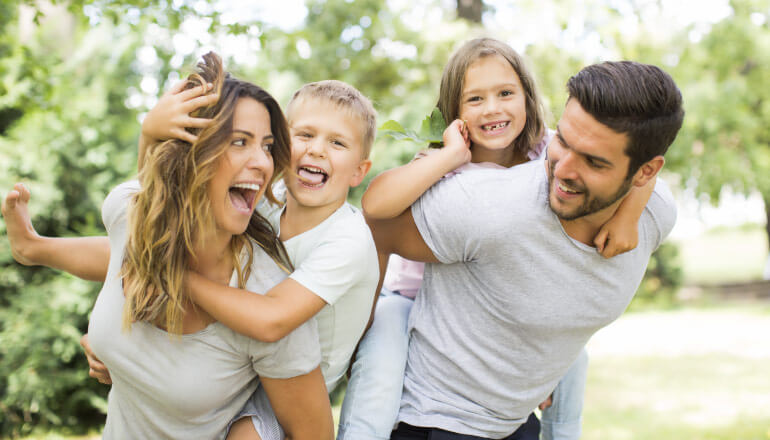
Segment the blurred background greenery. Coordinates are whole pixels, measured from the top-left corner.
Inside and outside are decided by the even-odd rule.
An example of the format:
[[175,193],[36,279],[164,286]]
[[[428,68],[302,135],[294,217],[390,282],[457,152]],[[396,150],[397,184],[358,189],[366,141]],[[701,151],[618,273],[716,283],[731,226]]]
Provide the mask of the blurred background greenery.
[[[502,39],[527,56],[551,114],[550,125],[558,119],[566,97],[564,83],[583,65],[607,59],[630,59],[660,65],[674,76],[683,91],[687,114],[683,130],[668,154],[664,178],[672,184],[680,203],[680,220],[673,236],[655,255],[632,308],[656,327],[660,313],[682,323],[694,307],[716,326],[724,316],[767,322],[768,284],[761,281],[767,260],[770,200],[770,0],[520,0],[285,0],[280,2],[233,0],[69,0],[0,2],[0,187],[3,194],[17,181],[26,181],[33,193],[31,208],[38,231],[44,235],[71,236],[103,234],[99,208],[108,190],[135,172],[137,140],[141,119],[165,88],[188,73],[199,55],[211,49],[223,55],[229,70],[270,90],[283,104],[303,82],[332,78],[350,82],[373,100],[382,121],[395,118],[414,130],[435,105],[441,71],[451,51],[468,38],[487,35]],[[5,238],[0,241],[0,437],[75,435],[98,431],[104,419],[106,389],[87,377],[88,368],[77,344],[100,286],[41,268],[14,264]],[[770,438],[769,403],[750,396],[770,395],[770,381],[762,369],[770,355],[698,354],[681,356],[678,364],[658,354],[603,356],[600,349],[592,364],[587,400],[585,438]],[[408,160],[420,146],[379,139],[373,152],[374,167],[369,177]],[[693,401],[659,406],[674,395],[691,393],[697,387],[701,398],[725,403],[713,416],[690,420],[681,416]],[[751,409],[724,413],[735,395]],[[639,395],[653,387],[663,393],[639,402]],[[366,182],[350,194],[356,204]],[[748,331],[767,334],[767,327],[751,327]],[[717,375],[703,364],[723,367]],[[712,388],[729,377],[728,385]],[[671,378],[690,377],[689,383]],[[753,410],[764,404],[764,413]]]

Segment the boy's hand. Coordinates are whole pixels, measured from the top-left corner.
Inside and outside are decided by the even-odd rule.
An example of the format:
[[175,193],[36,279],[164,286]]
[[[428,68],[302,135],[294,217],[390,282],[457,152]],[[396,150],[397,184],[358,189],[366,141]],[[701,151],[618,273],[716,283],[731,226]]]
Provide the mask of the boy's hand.
[[87,358],[89,366],[89,376],[96,379],[101,383],[110,385],[112,382],[108,369],[94,354],[91,349],[88,339],[88,334],[84,334],[80,340],[80,344],[83,348]]
[[470,162],[471,158],[469,135],[465,121],[456,118],[446,129],[443,134],[444,147],[441,150],[447,154],[451,155],[455,165],[453,169]]
[[8,239],[10,243],[11,251],[13,258],[19,263],[25,265],[34,265],[38,264],[33,256],[35,245],[41,237],[37,233],[32,225],[28,211],[28,204],[31,195],[29,189],[22,183],[16,183],[13,190],[8,193],[2,203],[2,215],[5,220]]
[[629,228],[623,227],[614,217],[603,225],[593,241],[598,251],[604,258],[610,258],[629,251],[637,247],[638,243],[638,232],[636,227]]
[[211,119],[190,117],[190,113],[199,108],[211,105],[217,102],[219,95],[215,93],[204,94],[214,86],[208,84],[204,87],[196,87],[189,89],[183,89],[187,82],[183,80],[174,85],[169,91],[163,94],[155,106],[147,114],[142,124],[142,134],[149,142],[166,140],[174,138],[193,143],[198,137],[188,132],[184,128],[202,128],[207,126],[211,123]]

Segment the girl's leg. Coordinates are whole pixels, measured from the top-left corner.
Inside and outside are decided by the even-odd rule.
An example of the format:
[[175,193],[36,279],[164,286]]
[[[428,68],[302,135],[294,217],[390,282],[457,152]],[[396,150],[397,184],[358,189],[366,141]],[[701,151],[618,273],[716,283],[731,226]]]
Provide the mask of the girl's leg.
[[357,354],[352,366],[345,396],[341,410],[337,440],[382,440],[389,439],[399,411],[408,345],[407,321],[414,300],[384,290],[378,301],[372,326],[367,332],[359,344]]
[[280,440],[284,439],[285,435],[275,415],[262,385],[260,384],[245,404],[237,416],[230,423],[226,440]]
[[243,417],[231,425],[229,432],[227,436],[227,440],[261,440],[261,439],[249,417]]
[[581,434],[582,411],[588,364],[587,352],[584,348],[568,371],[559,383],[554,391],[552,405],[542,412],[541,429],[541,440],[578,440]]

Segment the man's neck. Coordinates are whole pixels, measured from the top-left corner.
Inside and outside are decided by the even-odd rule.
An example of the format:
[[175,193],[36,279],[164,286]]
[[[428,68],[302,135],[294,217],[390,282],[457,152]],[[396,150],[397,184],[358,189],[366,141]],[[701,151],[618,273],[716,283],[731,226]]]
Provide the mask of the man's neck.
[[565,232],[572,238],[580,242],[593,247],[595,238],[601,228],[616,212],[620,202],[620,201],[598,212],[584,216],[574,220],[565,220],[559,219]]

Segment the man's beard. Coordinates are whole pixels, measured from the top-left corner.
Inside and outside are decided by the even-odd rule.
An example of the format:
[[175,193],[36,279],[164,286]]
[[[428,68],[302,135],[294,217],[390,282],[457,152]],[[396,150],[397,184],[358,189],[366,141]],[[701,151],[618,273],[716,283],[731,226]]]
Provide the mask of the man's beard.
[[592,214],[608,207],[616,202],[627,194],[631,187],[633,177],[629,172],[618,189],[612,196],[605,198],[593,198],[590,191],[585,186],[576,185],[574,181],[570,180],[561,180],[568,186],[572,188],[580,188],[580,192],[584,199],[583,203],[571,212],[557,210],[552,203],[551,200],[555,164],[549,161],[548,203],[551,209],[557,216],[560,220],[571,221]]

